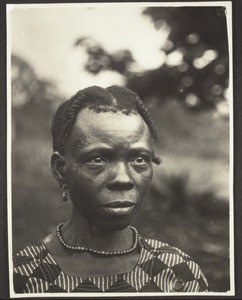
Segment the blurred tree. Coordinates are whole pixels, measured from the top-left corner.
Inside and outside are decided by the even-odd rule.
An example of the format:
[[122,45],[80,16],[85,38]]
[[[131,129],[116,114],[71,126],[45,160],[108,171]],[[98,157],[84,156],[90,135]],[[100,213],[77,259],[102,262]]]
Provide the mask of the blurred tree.
[[43,79],[39,79],[32,67],[23,59],[18,56],[13,54],[11,58],[11,94],[12,104],[14,108],[19,108],[23,106],[30,101],[38,103],[44,107],[47,105],[43,105],[45,101],[51,102],[51,100],[55,99],[56,95],[56,89],[52,82]]
[[13,107],[20,107],[26,103],[29,102],[34,93],[35,94],[36,94],[39,87],[39,82],[34,71],[24,60],[19,57],[15,55],[12,55],[11,60],[11,90],[12,96],[11,94],[12,103]]
[[[45,121],[51,118],[53,110],[60,101],[60,97],[57,93],[55,86],[50,81],[39,79],[34,70],[25,60],[16,55],[12,55],[11,60],[11,90],[12,112],[12,129],[13,139],[16,135],[20,136],[23,132],[27,132],[31,136],[35,136],[37,131],[40,133],[40,137],[45,137],[49,130],[50,123]],[[36,128],[35,124],[37,124],[37,128]]]
[[129,50],[123,50],[117,51],[113,53],[109,53],[99,44],[94,40],[88,37],[83,37],[76,40],[75,46],[80,46],[85,48],[88,55],[88,59],[85,65],[85,69],[89,72],[95,75],[104,70],[110,69],[128,77],[132,75],[131,69],[132,65],[135,61],[132,54]]
[[[94,74],[109,69],[120,73],[126,77],[127,81],[127,86],[134,90],[144,99],[158,99],[159,102],[163,102],[170,98],[174,98],[182,102],[188,107],[196,109],[213,108],[221,103],[225,103],[225,93],[228,86],[228,44],[226,24],[226,10],[222,7],[149,7],[143,10],[143,14],[151,19],[154,24],[156,30],[166,30],[170,33],[165,44],[161,46],[161,51],[164,51],[166,55],[166,62],[160,67],[155,69],[142,72],[135,72],[133,67],[135,63],[132,53],[128,50],[121,50],[117,52],[110,53],[97,43],[89,38],[85,37],[79,38],[74,45],[84,47],[88,55],[88,60],[85,66],[86,70]],[[178,56],[182,59],[178,62],[173,59]]]

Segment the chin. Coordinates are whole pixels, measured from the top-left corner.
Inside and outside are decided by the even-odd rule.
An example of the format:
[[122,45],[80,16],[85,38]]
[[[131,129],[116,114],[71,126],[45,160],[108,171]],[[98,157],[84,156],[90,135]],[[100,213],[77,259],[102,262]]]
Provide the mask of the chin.
[[98,228],[102,229],[106,231],[106,230],[111,231],[115,231],[122,230],[128,227],[130,224],[133,218],[114,218],[116,219],[108,220],[100,220],[99,222],[95,221],[95,223],[98,227]]

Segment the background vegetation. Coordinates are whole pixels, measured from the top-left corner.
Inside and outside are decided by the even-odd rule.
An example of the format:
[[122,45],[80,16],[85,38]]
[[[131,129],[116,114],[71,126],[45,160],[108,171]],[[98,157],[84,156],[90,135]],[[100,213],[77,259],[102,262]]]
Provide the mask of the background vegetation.
[[[126,86],[134,89],[145,102],[155,122],[159,136],[156,152],[163,160],[162,166],[155,167],[155,177],[150,193],[141,210],[134,220],[134,224],[142,234],[167,242],[180,248],[191,255],[201,266],[208,279],[212,291],[229,291],[229,192],[228,188],[229,168],[229,123],[227,91],[228,85],[228,47],[225,11],[222,7],[198,8],[147,8],[143,10],[144,16],[151,19],[156,29],[165,28],[169,32],[167,42],[162,48],[166,56],[165,62],[158,68],[141,72],[135,69],[136,63],[131,51],[125,49],[112,53],[90,37],[78,37],[74,43],[75,47],[86,51],[87,59],[84,67],[94,76],[108,69],[121,74],[125,77]],[[57,106],[64,100],[52,82],[38,78],[33,67],[20,57],[13,54],[12,59],[12,129],[13,134],[12,165],[13,219],[13,246],[15,251],[45,236],[55,228],[56,224],[66,219],[70,211],[70,203],[61,202],[61,191],[52,177],[49,165],[49,160],[51,153],[51,143],[50,128],[51,118]],[[177,55],[181,58],[179,62],[174,62]]]

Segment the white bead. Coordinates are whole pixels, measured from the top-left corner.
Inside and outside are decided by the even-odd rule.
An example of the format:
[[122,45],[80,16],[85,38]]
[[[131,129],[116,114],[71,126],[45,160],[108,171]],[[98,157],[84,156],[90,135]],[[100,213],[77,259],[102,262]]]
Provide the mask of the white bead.
[[65,248],[73,250],[90,252],[91,253],[103,255],[108,256],[115,255],[119,255],[126,254],[131,252],[136,248],[138,244],[139,236],[137,231],[135,227],[130,226],[130,229],[133,231],[134,235],[134,242],[133,246],[128,249],[121,251],[105,252],[107,251],[100,251],[93,249],[83,247],[75,246],[68,245],[64,240],[62,236],[61,235],[61,227],[65,224],[61,223],[56,227],[56,233],[58,238],[60,242]]

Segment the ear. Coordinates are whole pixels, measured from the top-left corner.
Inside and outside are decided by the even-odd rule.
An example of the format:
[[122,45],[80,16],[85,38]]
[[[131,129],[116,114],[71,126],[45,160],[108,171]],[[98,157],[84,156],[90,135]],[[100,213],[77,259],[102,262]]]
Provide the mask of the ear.
[[64,184],[66,184],[66,170],[65,172],[66,162],[65,157],[59,154],[60,153],[56,151],[52,154],[51,161],[51,167],[52,173],[57,182],[59,183],[60,187],[63,187]]

